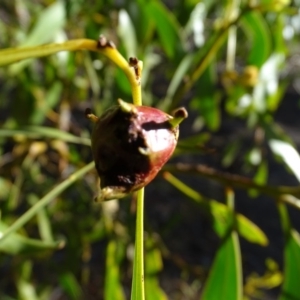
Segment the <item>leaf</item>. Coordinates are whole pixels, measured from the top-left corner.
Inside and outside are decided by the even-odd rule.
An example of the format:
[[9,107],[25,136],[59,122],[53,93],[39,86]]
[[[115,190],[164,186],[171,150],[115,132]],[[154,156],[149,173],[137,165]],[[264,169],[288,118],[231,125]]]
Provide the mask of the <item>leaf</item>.
[[[236,220],[236,224],[238,233],[244,238],[250,242],[258,244],[262,246],[268,246],[268,239],[262,230],[254,223],[243,215],[238,213],[235,214]],[[210,211],[214,218],[213,221],[213,227],[216,232],[220,237],[224,237],[228,230],[231,225],[230,218],[230,211],[226,205],[222,203],[218,202],[214,200],[209,200],[208,204]]]
[[187,43],[190,38],[191,35],[194,43],[197,47],[201,47],[205,42],[204,27],[205,29],[205,18],[207,17],[207,13],[210,8],[212,1],[209,4],[209,1],[203,1],[194,5],[194,7],[190,14],[189,20],[185,26],[184,31],[185,39]]
[[299,235],[297,231],[293,229],[291,229],[287,240],[285,245],[284,252],[284,282],[283,282],[281,294],[279,300],[300,300],[300,287],[299,283],[300,273],[300,239]]
[[[265,112],[267,108],[268,104],[268,98],[275,97],[278,92],[279,72],[281,66],[284,61],[285,57],[282,53],[274,53],[265,61],[261,67],[259,74],[258,82],[255,86],[253,92],[253,99],[252,104],[256,111]],[[273,101],[276,101],[276,97]],[[277,97],[281,96],[279,94]]]
[[68,299],[72,299],[74,300],[78,299],[82,299],[82,291],[79,283],[74,274],[70,272],[67,272],[59,276],[59,282],[62,287],[67,294],[70,298]]
[[237,214],[236,217],[236,224],[238,233],[244,238],[250,242],[258,244],[262,246],[267,246],[269,242],[267,237],[263,231],[254,223],[243,215],[241,214]]
[[285,238],[284,255],[284,279],[282,287],[281,294],[279,300],[299,300],[300,290],[299,280],[300,272],[300,238],[298,232],[294,229],[292,227],[287,207],[284,203],[280,202],[278,204],[278,209]]
[[224,299],[238,300],[242,299],[242,274],[241,257],[239,243],[237,233],[233,231],[226,237],[221,246],[218,250],[209,274],[207,281],[205,284],[203,292],[201,296],[201,300]]
[[192,54],[187,54],[181,61],[172,77],[171,81],[168,87],[166,98],[161,102],[159,104],[159,108],[162,110],[167,111],[172,102],[172,100],[180,84],[181,84],[184,77],[185,76],[192,65],[194,59],[194,55]]
[[[148,1],[141,0],[137,0],[136,3],[138,10],[136,14],[132,14],[133,22],[135,26],[135,30],[137,37],[138,43],[139,41],[140,46],[150,45],[154,30],[155,24],[152,17],[148,12]],[[142,60],[145,62],[145,59]]]
[[[53,242],[54,240],[52,232],[51,222],[47,212],[45,208],[42,208],[37,214],[37,223],[40,235],[42,240],[46,242]],[[33,194],[29,194],[28,196],[28,200],[31,205],[33,205],[37,203],[39,199],[37,195]]]
[[[51,41],[59,31],[63,28],[65,21],[65,12],[64,3],[61,1],[56,1],[41,12],[35,25],[25,41],[20,45],[21,47],[39,45]],[[30,62],[27,60],[14,65],[9,68],[9,71],[11,74],[15,74],[21,71],[23,67],[24,67]]]
[[162,270],[163,266],[161,254],[159,250],[155,245],[152,237],[150,235],[146,240],[146,244],[145,267],[145,292],[147,296],[147,300],[166,300],[167,296],[166,295],[159,285],[158,273]]
[[[265,185],[267,181],[268,175],[268,166],[267,162],[263,161],[262,163],[261,161],[257,169],[256,173],[253,178],[254,182],[261,185]],[[253,197],[257,197],[259,193],[258,191],[254,189],[250,189],[249,192],[250,196]]]
[[270,139],[269,142],[270,147],[273,153],[279,156],[294,174],[298,180],[299,182],[300,180],[300,156],[298,152],[296,150],[290,143],[280,140],[274,139]]
[[173,58],[175,54],[175,51],[180,45],[181,47],[179,29],[179,25],[171,12],[159,1],[151,1],[147,6],[147,10],[150,17],[155,20],[155,24],[161,44],[169,58]]
[[106,270],[105,274],[104,293],[104,299],[124,300],[125,298],[124,292],[121,284],[120,271],[120,262],[119,255],[120,245],[122,249],[122,245],[115,240],[110,240],[107,246],[106,255]]
[[121,9],[119,13],[118,33],[124,45],[126,52],[126,56],[129,57],[136,57],[137,55],[137,43],[135,29],[129,16],[126,10],[122,9]]
[[173,157],[177,155],[191,153],[198,153],[205,152],[206,148],[205,147],[205,143],[209,140],[210,136],[210,134],[206,132],[204,133],[197,134],[187,138],[181,139],[179,140],[176,148],[174,154],[173,152]]
[[266,61],[269,56],[271,52],[272,40],[271,41],[272,34],[270,31],[266,22],[260,13],[256,11],[252,11],[252,12],[245,14],[241,20],[241,24],[246,34],[248,40],[250,40],[251,44],[250,48],[250,52],[248,56],[248,65],[255,65],[259,67]]
[[64,26],[65,20],[65,12],[64,3],[61,1],[57,1],[50,5],[44,9],[40,14],[35,25],[29,34],[26,40],[20,46],[25,47],[23,46],[28,46],[39,45],[51,41],[58,31]]

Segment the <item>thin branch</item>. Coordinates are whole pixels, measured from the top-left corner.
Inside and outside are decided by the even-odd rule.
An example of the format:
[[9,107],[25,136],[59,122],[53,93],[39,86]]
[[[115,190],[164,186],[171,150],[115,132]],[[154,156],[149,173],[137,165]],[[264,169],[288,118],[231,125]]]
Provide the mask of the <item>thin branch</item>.
[[[112,41],[108,40],[103,36],[100,36],[98,40],[82,39],[72,40],[61,43],[57,43],[42,45],[31,47],[12,48],[0,50],[0,66],[2,66],[20,61],[26,59],[48,56],[62,51],[73,51],[86,50],[98,52],[106,56],[122,69],[129,81],[131,86],[134,103],[139,103],[141,96],[141,78],[140,73],[142,69],[142,62],[141,62],[134,58],[127,61],[119,52]],[[133,60],[134,64],[131,64]]]
[[246,189],[255,189],[261,193],[268,195],[274,198],[287,203],[299,209],[300,209],[300,200],[296,198],[300,198],[300,186],[283,186],[261,185],[256,183],[251,179],[240,175],[223,172],[207,166],[199,164],[192,164],[179,163],[175,164],[169,164],[163,167],[163,171],[167,171],[172,172],[193,174],[208,178],[218,182],[222,184],[233,188]]

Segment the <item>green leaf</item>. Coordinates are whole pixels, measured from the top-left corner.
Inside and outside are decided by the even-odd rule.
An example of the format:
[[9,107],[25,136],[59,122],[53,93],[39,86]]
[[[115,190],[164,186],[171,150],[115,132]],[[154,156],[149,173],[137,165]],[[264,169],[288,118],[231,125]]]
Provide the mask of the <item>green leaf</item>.
[[105,274],[104,295],[104,299],[125,300],[124,292],[121,284],[120,271],[120,261],[119,257],[120,251],[120,246],[123,246],[115,240],[110,240],[107,246],[106,255],[106,270]]
[[66,272],[59,277],[59,282],[62,287],[67,294],[70,298],[68,298],[74,300],[78,299],[82,299],[82,291],[79,283],[74,274],[70,272]]
[[[253,178],[254,182],[261,185],[265,185],[267,181],[268,175],[268,166],[267,162],[263,161],[264,162],[258,162],[260,163],[257,169],[256,173]],[[250,189],[249,192],[249,194],[253,197],[257,197],[259,193],[258,191],[254,189]]]
[[[51,222],[47,212],[45,208],[42,208],[37,214],[37,223],[40,235],[42,240],[46,242],[53,242],[54,240],[52,232]],[[33,205],[37,203],[39,199],[37,195],[33,194],[29,194],[28,196],[28,200],[31,205]]]
[[19,46],[30,46],[37,45],[51,41],[58,31],[64,26],[65,20],[65,9],[63,1],[56,1],[51,5],[44,9],[40,14],[35,25],[29,34],[26,40]]
[[194,59],[194,55],[192,54],[188,54],[182,59],[177,68],[171,79],[171,81],[168,87],[166,98],[161,102],[159,104],[159,108],[162,110],[167,111],[172,102],[173,96],[174,98],[175,93],[182,82],[183,79],[186,75],[192,64]]
[[149,46],[151,41],[153,37],[153,35],[155,24],[152,17],[148,12],[148,1],[141,0],[137,0],[139,1],[136,1],[137,9],[138,9],[135,14],[132,14],[133,22],[135,26],[135,31],[139,42],[139,46]]
[[300,239],[299,234],[296,230],[292,229],[291,230],[285,245],[284,252],[284,282],[283,282],[281,294],[279,300],[300,300],[300,286],[299,282],[300,274]]
[[241,214],[237,214],[236,217],[236,224],[238,233],[244,238],[250,242],[258,244],[262,246],[267,246],[269,242],[267,237],[263,231],[254,223],[243,215]]
[[[235,214],[236,220],[236,224],[238,233],[244,238],[250,242],[258,244],[262,246],[268,246],[268,239],[262,230],[254,223],[243,215],[239,213]],[[218,202],[214,200],[209,200],[208,204],[210,211],[214,218],[213,221],[213,227],[216,232],[220,237],[224,237],[228,231],[229,227],[231,226],[230,217],[230,211],[226,205],[222,203]]]
[[[41,12],[37,21],[35,25],[29,34],[27,38],[20,46],[24,47],[29,46],[39,45],[51,41],[59,31],[63,28],[65,21],[65,9],[63,1],[56,1]],[[29,61],[27,60],[14,65],[10,67],[9,71],[11,74],[15,74],[22,70],[22,68],[26,66]]]
[[255,65],[259,68],[266,61],[269,56],[271,52],[272,42],[271,37],[272,39],[272,34],[268,27],[266,22],[260,13],[256,11],[251,12],[246,14],[242,17],[241,24],[246,34],[248,40],[250,40],[251,45],[249,45],[250,51],[248,58],[248,65]]
[[181,45],[180,40],[179,29],[179,25],[176,20],[172,13],[159,1],[151,1],[147,6],[147,10],[150,17],[155,21],[155,25],[162,45],[168,57],[173,58],[175,54],[176,49]]
[[156,247],[152,237],[150,235],[147,239],[146,244],[145,267],[145,291],[147,296],[147,300],[166,300],[167,296],[166,295],[159,285],[158,273],[163,269],[161,253],[157,247]]
[[239,243],[237,233],[233,231],[226,237],[221,246],[218,250],[211,269],[209,275],[207,282],[205,284],[203,292],[201,296],[201,300],[224,299],[238,300],[242,299],[242,276],[241,257]]
[[205,153],[205,143],[209,140],[210,136],[210,134],[206,132],[205,133],[201,133],[187,138],[181,139],[178,142],[177,146],[173,155],[173,157],[176,155],[191,153],[198,153],[198,154],[204,151]]
[[284,280],[282,286],[281,294],[279,300],[299,300],[300,290],[299,280],[300,276],[300,239],[299,234],[296,230],[292,228],[289,215],[287,208],[285,204],[279,201],[278,205],[278,209],[285,238],[284,255]]

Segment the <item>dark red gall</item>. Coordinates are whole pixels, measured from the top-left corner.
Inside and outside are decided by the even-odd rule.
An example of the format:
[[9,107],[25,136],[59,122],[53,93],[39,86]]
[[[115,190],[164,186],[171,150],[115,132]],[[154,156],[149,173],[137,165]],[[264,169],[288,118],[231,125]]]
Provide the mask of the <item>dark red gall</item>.
[[152,107],[142,106],[137,106],[118,99],[119,105],[109,109],[99,118],[93,115],[89,109],[86,112],[87,117],[96,123],[92,133],[92,151],[96,168],[100,178],[101,193],[97,199],[101,201],[120,198],[147,185],[157,174],[162,167],[168,160],[172,154],[176,146],[179,132],[179,123],[188,116],[185,108],[180,108],[174,113],[174,117]]

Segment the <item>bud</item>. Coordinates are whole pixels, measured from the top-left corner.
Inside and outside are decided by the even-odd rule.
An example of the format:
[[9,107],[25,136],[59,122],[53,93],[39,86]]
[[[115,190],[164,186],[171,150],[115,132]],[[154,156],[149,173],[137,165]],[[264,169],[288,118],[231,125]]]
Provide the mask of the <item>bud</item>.
[[188,116],[184,108],[177,109],[172,116],[165,113],[155,108],[144,106],[137,106],[118,99],[119,105],[109,109],[99,118],[92,114],[89,108],[86,112],[86,116],[96,124],[92,133],[92,151],[96,168],[100,178],[101,193],[96,200],[102,201],[121,198],[134,191],[138,190],[148,184],[157,174],[162,167],[168,160],[172,154],[176,146],[179,133],[179,123]]

